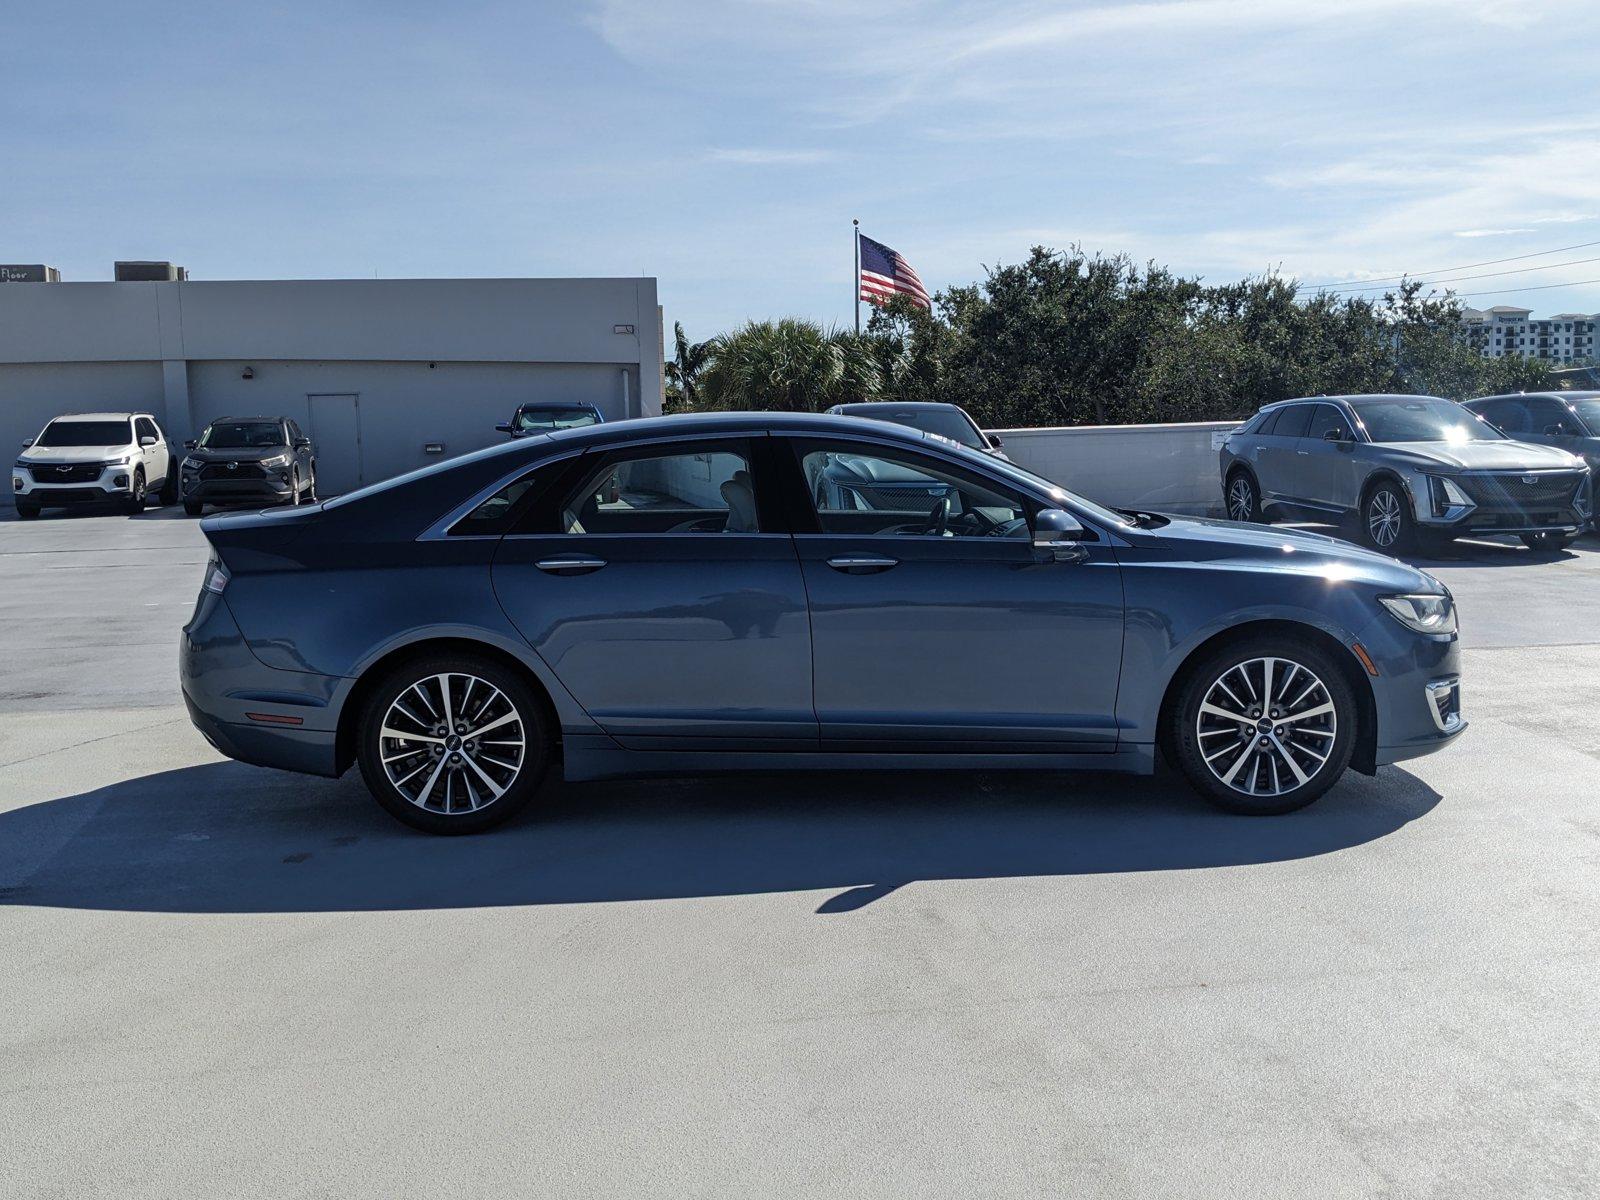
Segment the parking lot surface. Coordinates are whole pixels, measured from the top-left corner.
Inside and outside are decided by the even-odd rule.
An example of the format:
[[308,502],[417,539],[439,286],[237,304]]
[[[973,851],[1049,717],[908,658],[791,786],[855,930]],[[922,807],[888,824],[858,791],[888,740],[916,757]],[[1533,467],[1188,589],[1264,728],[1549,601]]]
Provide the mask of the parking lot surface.
[[1592,1196],[1600,1174],[1600,749],[1600,540],[1551,556],[1485,543],[1428,566],[1456,592],[1462,614],[1468,732],[1451,751],[1342,783],[1312,808],[1278,819],[1232,818],[1205,807],[1175,776],[825,775],[551,785],[541,808],[491,836],[439,840],[409,832],[378,810],[354,773],[334,782],[225,762],[191,729],[176,691],[176,644],[208,556],[197,524],[170,511],[0,522],[0,1113],[0,1176],[6,1196],[931,1196]]

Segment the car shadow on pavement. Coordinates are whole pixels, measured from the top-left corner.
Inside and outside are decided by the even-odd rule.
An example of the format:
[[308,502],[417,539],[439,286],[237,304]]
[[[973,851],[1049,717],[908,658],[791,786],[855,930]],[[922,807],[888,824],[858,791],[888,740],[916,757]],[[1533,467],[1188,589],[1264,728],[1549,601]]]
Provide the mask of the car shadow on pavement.
[[0,813],[0,904],[152,912],[241,913],[368,911],[583,903],[832,890],[818,913],[849,912],[914,881],[1054,876],[1207,868],[1279,862],[1326,854],[1382,838],[1430,812],[1441,797],[1416,777],[1392,767],[1371,778],[1350,774],[1316,805],[1281,818],[1242,818],[1212,810],[1172,774],[1151,779],[1077,774],[988,773],[798,774],[548,785],[537,804],[506,827],[477,837],[437,838],[408,831],[372,803],[355,772],[335,782],[228,764],[210,762]]

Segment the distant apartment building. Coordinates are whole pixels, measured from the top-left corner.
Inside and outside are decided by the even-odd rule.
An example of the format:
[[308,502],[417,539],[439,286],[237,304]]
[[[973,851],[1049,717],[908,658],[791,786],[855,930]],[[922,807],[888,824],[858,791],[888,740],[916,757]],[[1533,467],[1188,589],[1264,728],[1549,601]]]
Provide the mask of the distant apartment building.
[[1498,304],[1485,310],[1464,308],[1461,320],[1466,341],[1484,356],[1495,358],[1517,355],[1568,363],[1591,360],[1599,356],[1600,314],[1564,313],[1541,319],[1532,318],[1530,309]]

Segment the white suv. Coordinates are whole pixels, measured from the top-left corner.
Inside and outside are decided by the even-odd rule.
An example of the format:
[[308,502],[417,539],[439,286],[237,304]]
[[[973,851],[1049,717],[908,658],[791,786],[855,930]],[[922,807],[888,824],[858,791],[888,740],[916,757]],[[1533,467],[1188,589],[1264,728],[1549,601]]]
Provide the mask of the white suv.
[[142,413],[95,413],[58,416],[38,436],[24,443],[24,451],[13,467],[12,482],[15,507],[20,518],[35,518],[44,507],[114,502],[133,512],[142,511],[152,493],[159,494],[161,504],[176,501],[177,473],[166,437],[151,415]]

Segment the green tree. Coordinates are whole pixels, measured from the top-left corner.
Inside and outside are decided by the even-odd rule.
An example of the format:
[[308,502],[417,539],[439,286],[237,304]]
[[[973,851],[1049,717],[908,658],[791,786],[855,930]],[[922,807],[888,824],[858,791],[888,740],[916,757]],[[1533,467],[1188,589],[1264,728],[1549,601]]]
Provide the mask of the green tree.
[[709,362],[701,374],[700,406],[712,409],[804,412],[821,410],[833,404],[876,398],[880,390],[882,374],[866,337],[839,331],[825,331],[814,323],[786,317],[777,321],[752,322],[714,340]]
[[681,322],[674,322],[674,358],[665,364],[666,392],[664,411],[671,413],[693,411],[699,406],[700,392],[700,376],[711,360],[714,348],[713,341],[689,343]]

